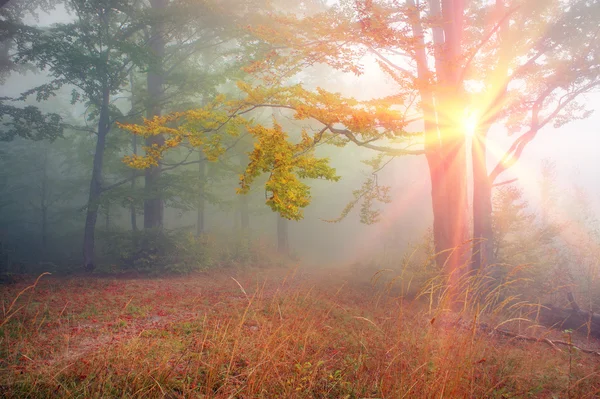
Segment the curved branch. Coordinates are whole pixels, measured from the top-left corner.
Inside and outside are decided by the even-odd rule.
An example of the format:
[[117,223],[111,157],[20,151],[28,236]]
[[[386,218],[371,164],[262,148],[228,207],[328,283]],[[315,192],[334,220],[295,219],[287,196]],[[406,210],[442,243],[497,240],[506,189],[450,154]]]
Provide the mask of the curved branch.
[[[366,141],[361,141],[357,139],[354,133],[347,129],[341,129],[335,128],[329,123],[327,123],[316,117],[311,116],[309,117],[325,126],[331,133],[344,136],[357,145],[377,151],[385,153],[392,156],[413,155],[421,155],[425,154],[425,150],[419,150],[399,149],[390,147],[378,146],[369,143],[378,140],[378,138],[371,139]],[[261,107],[284,108],[282,109],[296,110],[296,108],[292,106],[283,104],[262,104],[260,105],[252,105],[250,108],[240,112],[240,115],[251,111]]]
[[369,46],[369,51],[371,52],[389,66],[399,72],[403,74],[407,77],[413,81],[417,79],[412,72],[407,69],[401,67],[397,65],[390,60],[375,49],[373,47]]
[[421,155],[425,154],[425,150],[418,150],[400,149],[388,147],[374,145],[369,143],[374,140],[362,141],[358,140],[354,134],[350,131],[346,129],[339,129],[328,126],[329,130],[334,134],[343,135],[358,146],[368,148],[376,151],[385,153],[391,156],[414,155]]
[[532,109],[532,119],[529,130],[517,138],[508,149],[502,158],[489,175],[490,181],[494,182],[497,177],[515,164],[520,158],[525,148],[536,136],[540,129],[547,125],[551,121],[569,104],[579,95],[588,91],[596,86],[600,85],[600,80],[594,80],[574,91],[569,94],[565,94],[559,101],[555,109],[545,118],[540,123],[539,118],[539,113],[545,99],[554,91],[555,87],[548,88],[535,102]]

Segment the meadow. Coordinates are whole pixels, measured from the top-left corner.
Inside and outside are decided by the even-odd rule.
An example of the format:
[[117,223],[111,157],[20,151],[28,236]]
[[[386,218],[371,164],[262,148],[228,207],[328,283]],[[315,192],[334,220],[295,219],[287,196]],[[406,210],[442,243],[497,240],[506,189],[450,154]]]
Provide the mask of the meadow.
[[[8,398],[443,398],[592,398],[600,396],[600,356],[567,346],[552,345],[519,338],[521,321],[488,320],[488,324],[478,323],[476,313],[433,308],[426,298],[403,296],[380,281],[374,282],[372,270],[358,267],[321,269],[305,267],[266,269],[222,269],[178,277],[151,278],[127,275],[57,277],[50,275],[31,277],[1,288],[2,313],[0,321],[0,396]],[[586,347],[598,347],[598,341],[570,332],[568,338]],[[525,331],[529,336],[550,337],[539,328]],[[515,332],[515,336],[494,333],[493,327],[498,326]],[[564,332],[553,331],[554,336],[566,339]]]

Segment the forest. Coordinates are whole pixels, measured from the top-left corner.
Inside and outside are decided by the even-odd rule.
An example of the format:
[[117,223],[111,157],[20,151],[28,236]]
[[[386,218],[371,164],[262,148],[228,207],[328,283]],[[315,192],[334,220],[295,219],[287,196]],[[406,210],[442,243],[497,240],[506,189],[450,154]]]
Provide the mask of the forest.
[[598,398],[600,389],[600,140],[600,1],[589,0],[0,0],[0,398]]

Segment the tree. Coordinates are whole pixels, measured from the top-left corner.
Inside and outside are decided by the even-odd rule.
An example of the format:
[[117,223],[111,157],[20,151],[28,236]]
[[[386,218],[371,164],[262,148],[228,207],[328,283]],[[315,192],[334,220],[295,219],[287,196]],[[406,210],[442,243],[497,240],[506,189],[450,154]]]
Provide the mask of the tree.
[[205,188],[207,175],[206,174],[206,162],[203,158],[203,154],[199,151],[199,158],[201,158],[198,164],[198,177],[199,191],[197,209],[197,215],[196,234],[199,238],[205,231],[205,196],[206,192]]
[[[245,48],[235,48],[235,41],[241,33],[238,25],[247,14],[247,9],[263,2],[259,0],[242,2],[234,1],[217,2],[211,1],[189,2],[185,0],[150,0],[147,19],[148,41],[151,52],[155,57],[146,74],[147,78],[146,117],[150,119],[178,108],[183,99],[189,99],[195,95],[194,104],[201,102],[214,96],[215,86],[224,82],[231,74],[239,74],[238,58]],[[165,200],[161,182],[161,161],[145,169],[144,229],[162,228]],[[161,146],[165,143],[162,135],[146,137],[146,147]]]
[[[490,251],[493,235],[491,224],[491,193],[493,185],[503,185],[497,179],[519,160],[525,148],[547,124],[559,127],[574,119],[586,118],[592,112],[580,101],[581,95],[591,91],[600,85],[600,49],[597,22],[600,15],[600,3],[577,0],[563,2],[559,1],[511,2],[497,0],[494,6],[494,16],[480,47],[473,57],[469,58],[470,73],[484,82],[484,89],[473,94],[474,101],[481,105],[473,110],[479,118],[473,145],[474,194],[473,209],[475,247],[474,268],[478,269],[494,259]],[[487,167],[488,131],[495,123],[502,123],[508,132],[516,137],[488,174]]]
[[289,222],[287,219],[283,218],[279,215],[277,215],[277,252],[281,255],[287,256],[290,254],[289,237],[288,228],[289,230]]
[[[11,141],[16,137],[20,137],[33,140],[54,139],[63,135],[63,126],[61,118],[57,113],[43,113],[36,107],[32,105],[23,106],[13,99],[5,97],[0,97],[0,141]],[[38,18],[39,10],[46,11],[54,8],[56,1],[52,0],[37,0],[26,2],[13,2],[0,5],[0,83],[3,83],[7,76],[15,72],[27,72],[31,66],[14,63],[11,54],[15,46],[16,37],[22,32],[23,18],[28,17]]]
[[122,116],[119,110],[112,105],[112,96],[119,92],[127,81],[129,70],[136,64],[141,66],[149,63],[149,59],[143,46],[134,41],[138,26],[132,17],[136,10],[123,0],[108,0],[100,2],[87,0],[73,0],[66,4],[75,17],[75,22],[54,25],[46,29],[23,27],[17,43],[18,50],[15,61],[33,63],[52,77],[51,81],[22,93],[24,98],[35,93],[38,100],[48,99],[64,86],[70,86],[73,90],[72,103],[83,100],[91,110],[90,119],[96,121],[97,127],[91,130],[96,136],[96,142],[85,222],[83,250],[84,267],[89,270],[94,270],[94,260],[95,229],[100,198],[104,190],[102,176],[107,137],[116,118]]
[[[477,269],[488,262],[491,239],[491,191],[498,177],[518,160],[526,146],[544,126],[550,123],[560,125],[574,118],[586,117],[590,113],[575,102],[578,96],[597,87],[599,66],[597,22],[600,4],[582,0],[560,1],[472,1],[467,5],[461,0],[432,0],[425,3],[382,1],[343,2],[323,12],[295,15],[278,15],[250,28],[254,35],[272,46],[263,58],[252,63],[245,69],[254,75],[253,81],[240,83],[239,88],[246,96],[242,100],[222,102],[218,110],[238,122],[242,114],[261,107],[288,109],[297,120],[311,119],[320,123],[322,128],[311,134],[304,132],[303,146],[292,148],[278,125],[272,129],[259,125],[249,127],[258,142],[241,185],[243,191],[257,173],[271,172],[266,189],[272,194],[266,201],[287,218],[299,218],[298,210],[309,203],[306,188],[289,181],[285,166],[316,145],[326,142],[341,146],[351,143],[389,155],[425,155],[428,163],[434,221],[433,230],[438,267],[451,274],[468,261],[468,239],[473,236],[475,244],[473,268]],[[342,71],[361,75],[366,57],[374,60],[395,84],[395,94],[371,101],[360,101],[321,89],[309,90],[299,84],[290,84],[292,76],[321,62]],[[487,133],[493,125],[503,125],[517,138],[489,174],[487,170]],[[474,194],[473,203],[474,235],[470,235],[467,193],[467,133],[470,129],[476,132],[472,155],[474,172]],[[168,133],[179,141],[199,135],[183,125]],[[161,129],[156,123],[145,123],[144,134],[154,134]],[[195,117],[189,113],[178,116],[183,120]],[[306,163],[321,161],[307,156]],[[326,160],[315,169],[325,170]],[[210,114],[217,106],[201,110]],[[292,153],[281,160],[286,148]]]
[[[65,265],[70,259],[73,242],[71,238],[80,239],[81,209],[85,202],[85,188],[89,180],[88,162],[80,163],[76,149],[81,149],[81,134],[66,130],[64,137],[51,142],[47,141],[33,142],[19,138],[3,145],[1,150],[0,161],[2,171],[0,175],[0,187],[2,200],[0,204],[0,224],[9,233],[5,245],[13,248],[14,259],[32,264],[49,261]],[[70,237],[63,241],[60,237]]]
[[[163,105],[164,91],[164,61],[166,41],[165,32],[165,25],[162,20],[164,12],[168,4],[168,0],[150,0],[150,11],[155,14],[154,19],[150,26],[149,46],[156,59],[149,69],[147,75],[147,86],[149,103],[147,109],[147,118],[151,119],[156,116],[160,116]],[[144,202],[144,229],[158,228],[162,227],[164,208],[164,203],[160,196],[160,190],[158,186],[158,182],[161,167],[160,163],[150,167],[145,170],[145,180],[146,198]],[[164,140],[161,135],[150,137],[146,139],[146,146],[151,147],[154,145],[160,146],[164,144]]]

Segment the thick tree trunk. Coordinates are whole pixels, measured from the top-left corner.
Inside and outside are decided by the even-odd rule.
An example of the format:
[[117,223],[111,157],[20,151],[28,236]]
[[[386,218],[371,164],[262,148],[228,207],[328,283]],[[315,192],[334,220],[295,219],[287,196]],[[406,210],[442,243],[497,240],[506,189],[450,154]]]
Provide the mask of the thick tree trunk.
[[200,190],[198,198],[197,213],[197,236],[201,236],[204,232],[205,228],[205,199],[204,188],[206,180],[206,164],[203,159],[204,155],[200,150],[199,155],[200,159],[198,173],[199,171],[199,180]]
[[289,242],[289,236],[288,232],[289,222],[287,219],[283,218],[277,214],[277,252],[281,255],[288,256],[290,251]]
[[[160,21],[154,23],[151,27],[150,47],[156,62],[150,68],[147,75],[148,98],[150,102],[147,115],[149,119],[161,115],[164,84],[163,59],[165,52],[165,46],[164,29],[163,25]],[[161,168],[160,164],[145,170],[145,187],[146,197],[144,203],[144,229],[158,228],[162,228],[163,224],[164,208],[164,203],[161,193],[162,189],[160,186]],[[153,12],[158,13],[167,7],[168,0],[151,0],[150,3]],[[146,141],[146,146],[161,145],[164,143],[164,138],[161,135],[148,138]]]
[[492,183],[488,175],[486,162],[487,142],[487,132],[477,132],[473,139],[472,148],[473,182],[473,257],[471,267],[473,271],[477,271],[494,262],[493,255],[492,203]]
[[437,263],[440,269],[448,273],[452,273],[465,264],[468,254],[468,248],[466,244],[468,237],[468,211],[466,181],[466,152],[464,138],[457,137],[455,140],[446,142],[447,147],[436,153],[431,154],[427,157],[429,165],[432,188],[432,201],[434,221],[433,229]]
[[103,159],[105,150],[106,137],[109,131],[109,106],[110,94],[108,89],[104,89],[101,108],[98,125],[97,139],[93,162],[92,174],[88,199],[85,225],[84,232],[83,253],[84,267],[87,271],[93,271],[95,267],[94,262],[95,240],[95,230],[99,206],[99,200],[102,190],[101,184],[102,178]]
[[[431,18],[439,18],[444,22],[433,29],[433,38],[435,46],[435,77],[428,66],[423,26],[418,8],[414,6],[414,15],[411,14],[413,35],[418,41],[416,55],[418,77],[421,83],[420,94],[424,120],[425,150],[429,168],[432,188],[433,230],[437,264],[440,270],[457,277],[456,270],[466,262],[467,252],[465,242],[468,238],[468,214],[466,172],[466,151],[464,134],[457,127],[456,115],[462,115],[462,84],[459,80],[461,40],[463,5],[461,0],[429,0]],[[430,83],[432,78],[436,79],[438,88],[434,90]],[[415,6],[414,1],[409,0],[409,5]]]
[[[463,0],[441,0],[442,25],[444,32],[444,47],[436,56],[438,63],[436,67],[438,78],[438,88],[436,96],[437,121],[440,137],[441,169],[443,177],[439,183],[446,202],[444,229],[440,246],[449,252],[446,261],[446,271],[455,272],[466,263],[469,253],[469,249],[466,243],[469,237],[469,219],[468,214],[466,140],[462,125],[462,119],[465,111],[463,97],[463,83],[460,79],[462,51],[462,37],[464,6]],[[459,277],[454,272],[454,278]]]

